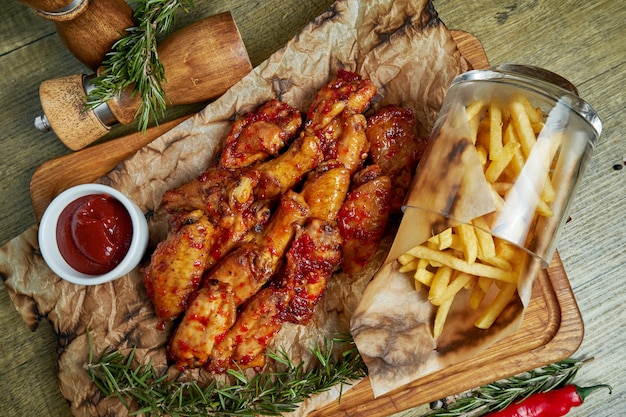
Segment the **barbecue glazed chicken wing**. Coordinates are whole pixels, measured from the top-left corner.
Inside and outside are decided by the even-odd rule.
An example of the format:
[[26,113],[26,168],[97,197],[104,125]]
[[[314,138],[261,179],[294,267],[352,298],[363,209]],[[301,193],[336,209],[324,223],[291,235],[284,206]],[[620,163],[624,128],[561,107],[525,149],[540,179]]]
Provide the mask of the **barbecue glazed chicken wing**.
[[202,276],[207,266],[211,264],[209,247],[211,246],[211,236],[215,234],[215,227],[199,209],[188,216],[189,223],[176,230],[170,231],[168,237],[158,245],[152,256],[150,264],[142,270],[145,286],[149,297],[152,301],[159,319],[168,320],[176,317],[184,312],[190,295],[200,287]]
[[357,74],[340,69],[335,79],[319,90],[309,108],[307,115],[308,120],[305,124],[305,127],[314,131],[319,131],[329,124],[334,118],[338,116],[346,109],[353,114],[363,113],[369,105],[376,92],[376,86],[368,79],[364,79]]
[[206,283],[204,287],[198,290],[190,304],[184,320],[185,324],[178,327],[174,337],[168,345],[168,355],[176,359],[177,366],[181,369],[198,367],[203,366],[207,356],[205,352],[210,352],[215,344],[219,342],[224,337],[225,331],[233,325],[236,318],[236,308],[232,294],[232,289],[228,284],[217,281],[211,281]]
[[329,161],[320,165],[315,171],[311,172],[304,185],[301,194],[310,208],[311,217],[329,221],[334,219],[342,205],[350,185],[350,173],[348,169],[335,161]]
[[428,139],[419,137],[417,133],[417,122],[412,109],[394,106],[390,106],[382,109],[368,118],[366,134],[371,147],[369,154],[372,163],[380,166],[383,173],[391,178],[392,190],[391,204],[393,214],[399,214],[411,181],[414,172],[427,144]]
[[337,161],[348,169],[351,175],[358,171],[364,164],[367,158],[370,145],[366,133],[367,122],[365,117],[361,114],[354,114],[346,112],[336,119],[339,123],[335,128],[337,133],[334,141],[329,142],[325,152],[325,159]]
[[225,201],[227,194],[226,186],[234,184],[241,178],[241,174],[238,170],[234,170],[217,167],[211,167],[195,179],[176,188],[168,190],[164,193],[161,202],[161,206],[170,216],[175,221],[177,215],[182,214],[183,216],[190,211],[197,210],[205,211],[209,215],[214,216],[216,211],[221,204],[215,206],[215,202]]
[[314,219],[309,224],[304,232],[294,243],[288,254],[288,262],[291,261],[291,268],[286,269],[278,284],[282,291],[287,291],[289,301],[283,313],[283,320],[298,324],[307,324],[314,312],[316,306],[326,289],[328,280],[332,277],[333,272],[339,267],[342,261],[341,245],[343,241],[335,222],[331,222],[318,219]]
[[226,256],[208,275],[209,279],[227,283],[232,287],[236,306],[240,305],[247,300],[265,285],[275,273],[281,264],[284,255],[292,241],[297,230],[308,220],[310,211],[308,206],[302,196],[292,191],[288,191],[281,199],[279,207],[263,231],[253,240],[237,248]]
[[272,99],[260,107],[256,112],[247,114],[242,118],[236,121],[225,141],[225,146],[220,156],[219,166],[225,168],[241,168],[277,155],[290,139],[296,134],[302,123],[301,113],[284,102]]
[[338,213],[337,219],[342,237],[344,241],[342,248],[343,257],[342,270],[348,274],[356,273],[364,267],[374,255],[384,235],[391,206],[391,180],[389,176],[384,175],[378,165],[370,165],[355,175],[354,182],[345,202]]
[[274,199],[300,183],[307,173],[317,167],[319,163],[323,161],[323,155],[320,144],[320,140],[314,135],[305,132],[293,142],[287,151],[275,158],[253,167],[251,174],[258,178],[258,183],[255,189],[255,194],[256,198],[261,200]]

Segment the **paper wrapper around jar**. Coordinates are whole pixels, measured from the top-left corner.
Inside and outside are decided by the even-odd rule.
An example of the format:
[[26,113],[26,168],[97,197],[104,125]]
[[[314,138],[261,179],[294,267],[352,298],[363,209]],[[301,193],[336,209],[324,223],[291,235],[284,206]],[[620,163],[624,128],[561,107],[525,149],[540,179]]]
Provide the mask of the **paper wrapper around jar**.
[[[455,77],[468,68],[448,30],[439,19],[432,3],[425,1],[370,1],[342,0],[335,3],[293,39],[222,96],[193,117],[151,143],[99,181],[112,186],[128,195],[146,212],[151,212],[150,230],[152,246],[167,232],[166,216],[158,209],[163,193],[196,177],[212,164],[236,115],[252,110],[271,98],[278,98],[305,111],[318,90],[332,79],[339,68],[354,71],[373,80],[379,90],[371,110],[389,104],[396,104],[413,108],[420,123],[419,135],[426,136],[431,130],[448,87]],[[88,355],[86,326],[90,331],[96,357],[108,346],[126,353],[135,345],[137,361],[151,360],[155,367],[182,378],[195,378],[203,382],[213,377],[206,372],[196,370],[180,374],[166,363],[165,346],[169,332],[156,330],[158,319],[148,298],[137,270],[112,283],[91,287],[81,287],[62,281],[49,270],[38,253],[35,226],[16,238],[0,250],[0,267],[8,293],[26,322],[33,330],[42,317],[48,318],[59,337],[59,382],[62,394],[68,399],[74,416],[127,415],[127,411],[117,398],[102,398],[84,370]],[[308,347],[325,337],[348,331],[350,319],[365,287],[385,257],[392,239],[391,234],[380,248],[376,257],[358,277],[349,277],[341,273],[335,274],[309,326],[286,325],[275,340],[274,347],[285,347],[295,361],[308,358]],[[339,390],[333,390],[331,394],[306,401],[293,415],[305,415],[308,411],[336,398]],[[406,339],[406,346],[420,345],[430,350],[430,339]],[[407,353],[403,355],[405,361],[418,361],[419,357]],[[403,328],[394,326],[393,331],[399,337],[405,337]],[[376,368],[371,368],[370,376],[376,376]]]
[[[415,291],[413,276],[399,271],[398,257],[417,245],[424,243],[428,238],[460,223],[464,223],[495,210],[494,202],[475,147],[470,140],[469,128],[464,111],[455,112],[431,135],[434,139],[442,135],[446,140],[431,140],[429,147],[419,165],[406,201],[403,218],[388,255],[381,268],[366,288],[351,321],[351,331],[360,353],[368,367],[369,375],[375,396],[382,395],[430,373],[471,358],[520,327],[525,309],[531,297],[533,281],[541,265],[537,259],[529,255],[526,272],[520,274],[517,302],[509,304],[490,329],[478,329],[474,324],[481,313],[468,307],[469,291],[462,291],[455,297],[442,334],[435,340],[432,329],[435,307],[429,302],[427,291]],[[496,295],[488,292],[486,302]]]

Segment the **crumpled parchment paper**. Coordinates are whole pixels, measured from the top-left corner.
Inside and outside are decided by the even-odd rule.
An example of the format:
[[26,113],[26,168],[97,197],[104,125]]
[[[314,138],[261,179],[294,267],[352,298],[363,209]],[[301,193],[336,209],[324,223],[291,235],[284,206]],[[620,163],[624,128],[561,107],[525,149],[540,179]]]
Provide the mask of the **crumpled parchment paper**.
[[[165,216],[158,208],[164,191],[194,178],[212,164],[235,115],[254,109],[268,99],[277,98],[301,109],[306,109],[317,91],[334,76],[339,68],[355,71],[372,79],[379,89],[372,108],[392,103],[414,108],[421,124],[421,135],[428,136],[448,87],[454,77],[467,68],[448,30],[439,19],[432,3],[425,0],[386,0],[372,1],[340,0],[303,29],[301,33],[222,96],[199,113],[151,143],[99,181],[110,185],[132,197],[145,212],[150,214],[151,245],[163,238],[168,228]],[[43,317],[51,322],[59,340],[59,385],[75,416],[127,415],[127,411],[116,398],[103,398],[91,382],[84,368],[88,358],[87,327],[90,333],[96,357],[108,346],[125,353],[135,346],[137,361],[151,360],[157,369],[178,373],[166,363],[165,345],[171,330],[157,331],[157,318],[145,292],[138,269],[112,283],[87,287],[77,286],[61,280],[48,269],[38,251],[36,225],[0,249],[0,270],[10,296],[27,325],[34,330]],[[349,277],[337,272],[312,321],[307,327],[292,325],[284,326],[273,345],[285,347],[293,358],[305,357],[312,342],[349,330],[350,319],[365,287],[384,259],[391,242],[391,236],[381,247],[377,256],[359,277]],[[337,389],[307,402],[293,415],[302,415],[339,395]],[[188,372],[179,377],[205,380],[212,376],[197,370]],[[416,338],[410,343],[421,344]]]

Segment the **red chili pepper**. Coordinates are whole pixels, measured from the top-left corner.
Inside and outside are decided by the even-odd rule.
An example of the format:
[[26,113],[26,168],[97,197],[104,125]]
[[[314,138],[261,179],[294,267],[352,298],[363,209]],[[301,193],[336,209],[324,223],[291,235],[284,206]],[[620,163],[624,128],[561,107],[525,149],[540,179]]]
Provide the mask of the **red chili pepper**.
[[489,413],[484,417],[560,417],[566,415],[572,407],[580,406],[589,393],[599,388],[605,387],[609,389],[609,393],[611,393],[611,387],[605,384],[588,387],[581,387],[571,384],[562,388],[550,391],[534,394],[527,398],[521,402],[512,404],[500,411]]

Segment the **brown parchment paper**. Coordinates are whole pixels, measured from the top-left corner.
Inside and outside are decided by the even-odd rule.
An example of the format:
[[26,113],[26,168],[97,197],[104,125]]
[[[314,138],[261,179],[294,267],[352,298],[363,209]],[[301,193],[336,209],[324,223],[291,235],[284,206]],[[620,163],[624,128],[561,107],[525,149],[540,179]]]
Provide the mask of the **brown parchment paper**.
[[[315,93],[333,77],[339,68],[355,71],[372,79],[379,89],[372,108],[393,103],[414,108],[421,124],[421,135],[428,136],[450,82],[467,67],[445,26],[439,19],[432,3],[425,0],[387,0],[373,1],[339,0],[306,27],[292,40],[221,97],[198,114],[151,143],[99,181],[110,185],[132,197],[150,217],[151,246],[164,237],[168,226],[164,215],[158,208],[164,191],[194,178],[212,164],[224,138],[237,114],[253,109],[268,99],[277,98],[303,110],[307,108]],[[158,320],[146,295],[138,269],[112,283],[87,287],[77,286],[61,280],[47,268],[38,251],[37,226],[34,226],[0,249],[0,270],[8,292],[27,325],[34,330],[42,318],[49,320],[58,336],[59,385],[75,416],[127,416],[127,411],[116,398],[102,398],[91,382],[85,370],[88,354],[86,327],[90,330],[95,356],[109,346],[126,353],[135,345],[137,362],[151,360],[155,367],[180,378],[194,378],[205,381],[212,376],[196,370],[181,375],[166,362],[165,345],[171,329],[157,330]],[[276,338],[273,346],[282,346],[295,358],[308,359],[308,349],[314,341],[349,330],[350,320],[365,287],[384,259],[392,240],[392,235],[382,245],[376,257],[358,277],[348,277],[341,273],[335,275],[309,326],[286,325]],[[301,415],[338,396],[338,388],[306,402],[292,415]],[[406,342],[419,346],[423,342],[417,338]]]

